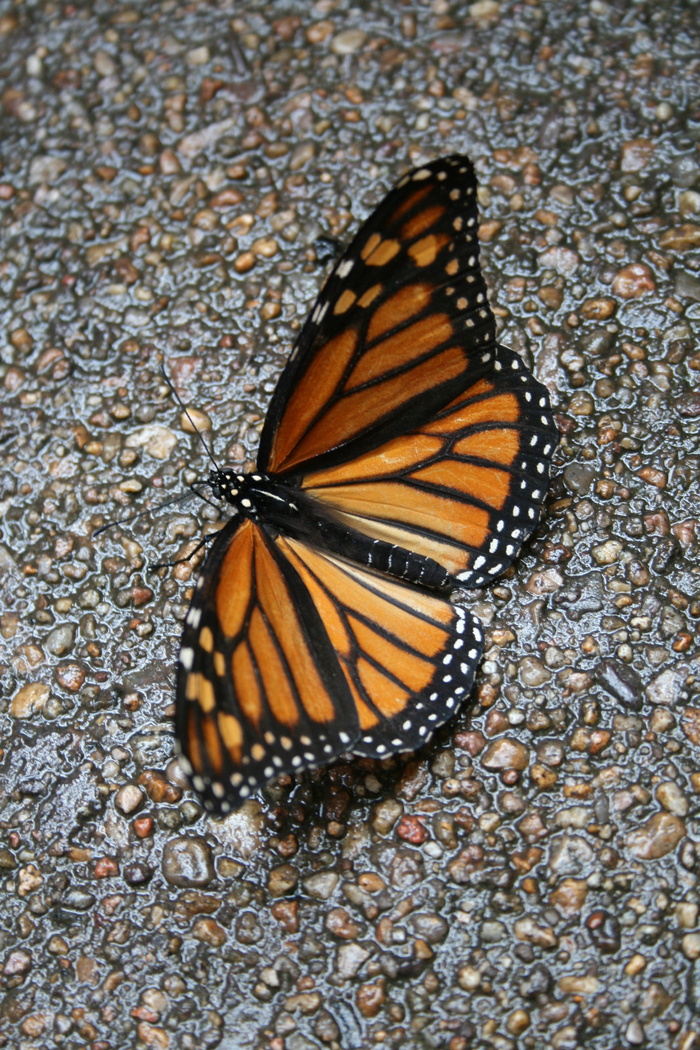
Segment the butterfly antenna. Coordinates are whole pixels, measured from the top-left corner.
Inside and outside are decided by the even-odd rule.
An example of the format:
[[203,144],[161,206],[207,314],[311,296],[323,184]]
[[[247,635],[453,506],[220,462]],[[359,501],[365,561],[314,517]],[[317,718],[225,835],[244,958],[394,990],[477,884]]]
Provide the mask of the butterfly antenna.
[[129,523],[153,511],[154,509],[159,510],[183,501],[192,497],[193,491],[188,491],[183,494],[178,495],[159,504],[155,507],[146,508],[130,515],[122,520],[109,522],[95,530],[92,535],[96,536],[111,528]]
[[167,374],[164,364],[161,362],[160,368],[162,376],[177,402],[185,414],[216,470],[220,470],[212,451],[205,440],[201,431],[196,425],[187,408],[180,397],[173,383]]

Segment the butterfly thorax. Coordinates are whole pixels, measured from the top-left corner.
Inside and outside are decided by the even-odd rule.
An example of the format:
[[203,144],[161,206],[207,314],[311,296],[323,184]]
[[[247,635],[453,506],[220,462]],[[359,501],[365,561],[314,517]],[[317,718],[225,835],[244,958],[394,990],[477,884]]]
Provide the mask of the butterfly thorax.
[[233,468],[226,468],[211,471],[207,481],[216,497],[227,502],[245,517],[255,518],[259,517],[269,520],[293,518],[298,511],[293,495],[288,488],[263,473],[254,473],[242,474]]

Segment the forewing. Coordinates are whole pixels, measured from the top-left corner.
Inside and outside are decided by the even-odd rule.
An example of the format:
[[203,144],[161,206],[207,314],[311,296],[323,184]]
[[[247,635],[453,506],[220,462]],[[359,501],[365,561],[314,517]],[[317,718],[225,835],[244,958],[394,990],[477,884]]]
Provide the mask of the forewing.
[[346,463],[307,473],[302,482],[305,492],[322,505],[324,512],[370,538],[393,544],[439,562],[457,580],[473,587],[484,585],[505,569],[537,524],[549,479],[549,464],[559,438],[546,391],[532,376],[515,353],[499,345],[493,367],[424,425]]
[[392,753],[416,749],[428,741],[436,729],[452,716],[469,693],[482,648],[482,632],[478,619],[442,597],[318,550],[296,539],[280,538],[276,541],[303,581],[327,629],[354,702],[360,734],[350,749],[353,753],[381,759]]
[[308,319],[275,391],[262,435],[258,463],[259,470],[285,476],[343,462],[425,422],[488,368],[493,358],[495,327],[478,261],[476,180],[471,162],[464,156],[450,156],[407,174],[366,221],[334,269]]
[[207,808],[224,812],[239,807],[248,796],[274,776],[324,764],[355,742],[359,732],[355,706],[331,643],[316,608],[294,568],[284,559],[264,528],[248,520],[230,522],[218,536],[201,572],[186,620],[178,669],[176,730],[184,766]]

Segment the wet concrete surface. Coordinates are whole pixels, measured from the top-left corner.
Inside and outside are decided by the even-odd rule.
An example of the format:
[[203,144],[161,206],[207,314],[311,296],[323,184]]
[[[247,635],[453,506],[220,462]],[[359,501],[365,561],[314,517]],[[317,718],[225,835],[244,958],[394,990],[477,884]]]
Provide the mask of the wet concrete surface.
[[[137,1047],[291,1050],[385,1046],[453,1050],[524,1048],[700,1047],[698,538],[700,251],[699,65],[696,3],[497,3],[222,3],[4,3],[0,8],[0,486],[0,868],[0,1047],[110,1050]],[[335,250],[407,167],[457,150],[472,155],[481,179],[483,263],[505,342],[519,351],[550,390],[562,432],[546,519],[513,568],[491,590],[462,596],[487,624],[488,640],[473,702],[424,752],[379,764],[360,760],[274,787],[225,822],[205,818],[172,762],[173,663],[192,580],[189,567],[149,575],[148,564],[187,552],[217,515],[194,501],[173,505],[94,538],[96,527],[175,497],[210,468],[159,373],[160,357],[223,461],[242,465],[254,455],[269,394]]]

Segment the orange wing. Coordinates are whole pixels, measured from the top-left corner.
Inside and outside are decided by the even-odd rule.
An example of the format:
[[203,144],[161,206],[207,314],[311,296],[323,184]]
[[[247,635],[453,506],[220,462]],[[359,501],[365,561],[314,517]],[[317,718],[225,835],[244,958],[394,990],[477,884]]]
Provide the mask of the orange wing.
[[320,551],[300,540],[270,535],[264,527],[247,520],[231,522],[215,541],[188,613],[179,663],[177,732],[185,768],[208,809],[228,812],[276,775],[325,764],[344,751],[377,758],[420,746],[452,715],[469,691],[483,642],[478,621],[445,599]]
[[302,487],[322,512],[371,539],[392,544],[438,562],[455,578],[470,586],[481,586],[505,569],[536,525],[548,482],[548,464],[556,444],[556,431],[545,389],[535,382],[514,353],[499,346],[493,369],[465,390],[423,426],[389,441],[347,463],[311,471],[302,478]]
[[277,553],[266,531],[249,519],[233,519],[217,537],[204,565],[186,620],[180,652],[176,730],[186,770],[209,808],[230,809],[275,775],[325,763],[355,742],[358,732],[356,715],[332,646],[317,612],[294,572]]
[[275,392],[262,435],[258,463],[260,472],[286,475],[349,460],[394,435],[422,424],[492,365],[495,328],[478,262],[476,181],[471,163],[464,157],[451,157],[410,173],[392,190],[363,226],[335,268],[304,327]]

